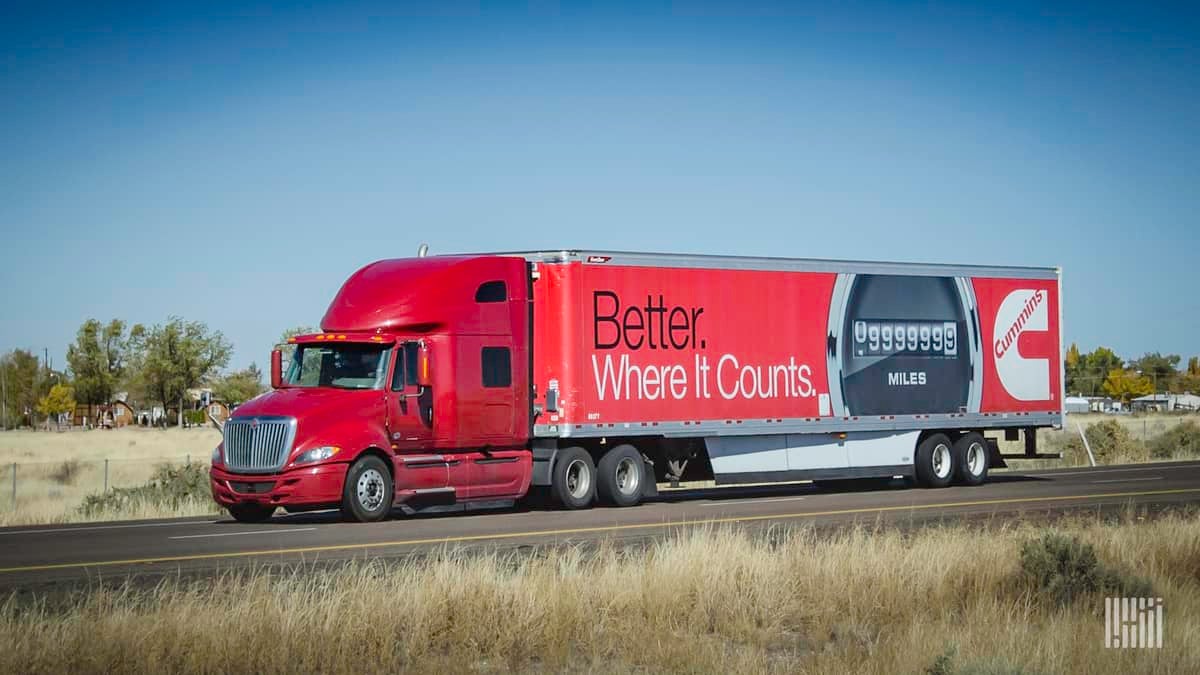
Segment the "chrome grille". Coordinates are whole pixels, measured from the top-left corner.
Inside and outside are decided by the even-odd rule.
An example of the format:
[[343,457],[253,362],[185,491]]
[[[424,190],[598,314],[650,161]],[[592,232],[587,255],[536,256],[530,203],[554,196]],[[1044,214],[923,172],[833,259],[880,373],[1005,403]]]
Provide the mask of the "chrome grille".
[[285,464],[291,449],[295,434],[296,420],[290,417],[258,417],[254,418],[234,418],[225,423],[223,434],[225,468],[234,472],[257,473],[268,473],[280,470]]

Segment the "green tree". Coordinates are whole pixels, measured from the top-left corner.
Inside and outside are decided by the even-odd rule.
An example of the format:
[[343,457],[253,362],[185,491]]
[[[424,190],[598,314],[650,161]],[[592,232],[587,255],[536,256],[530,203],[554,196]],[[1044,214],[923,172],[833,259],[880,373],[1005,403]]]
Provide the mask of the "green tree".
[[232,352],[232,346],[220,331],[210,331],[204,323],[184,320],[178,317],[171,317],[166,324],[146,328],[136,325],[129,334],[137,356],[136,361],[140,384],[150,399],[161,403],[164,409],[178,404],[178,423],[182,427],[184,403],[188,390],[198,387],[227,365]]
[[37,410],[43,415],[54,418],[56,427],[60,427],[59,415],[75,410],[76,405],[73,388],[65,384],[55,384],[50,388],[49,392],[38,401]]
[[1156,388],[1160,391],[1171,391],[1175,385],[1178,374],[1177,367],[1181,360],[1181,356],[1172,354],[1163,355],[1158,352],[1144,354],[1141,358],[1132,361],[1128,364],[1129,368],[1139,371],[1151,379],[1152,388]]
[[3,370],[3,400],[0,404],[5,408],[6,414],[0,414],[0,421],[7,417],[7,426],[18,427],[24,424],[36,427],[37,406],[39,401],[49,390],[52,385],[66,383],[67,379],[62,373],[51,371],[43,365],[35,354],[29,351],[18,349],[5,354],[0,360],[0,366]]
[[1135,371],[1130,369],[1112,369],[1103,383],[1103,388],[1107,395],[1118,399],[1127,404],[1132,399],[1152,393],[1153,388],[1150,378],[1139,374]]
[[1187,365],[1186,374],[1193,377],[1200,377],[1200,357],[1194,356],[1189,358]]
[[281,350],[283,371],[286,373],[296,350],[295,344],[289,343],[289,340],[299,335],[305,335],[319,332],[319,330],[310,326],[297,326],[286,330],[282,333],[277,343],[274,348]]
[[115,318],[105,325],[94,319],[88,319],[78,330],[75,343],[68,347],[67,359],[79,399],[87,404],[106,404],[111,402],[117,387],[124,376],[128,351],[128,341],[125,322]]
[[1074,387],[1068,387],[1068,390],[1074,389],[1077,393],[1085,393],[1089,395],[1094,395],[1101,391],[1105,381],[1112,370],[1124,368],[1124,361],[1115,352],[1105,347],[1097,347],[1094,351],[1081,355],[1080,360],[1073,379]]
[[262,393],[265,389],[262,379],[262,372],[253,362],[249,367],[243,370],[232,372],[216,379],[212,385],[214,396],[228,404],[240,404]]
[[1081,373],[1082,359],[1080,352],[1076,344],[1072,343],[1066,353],[1064,361],[1066,380],[1065,386],[1068,393],[1078,393],[1080,390],[1079,385],[1079,381]]

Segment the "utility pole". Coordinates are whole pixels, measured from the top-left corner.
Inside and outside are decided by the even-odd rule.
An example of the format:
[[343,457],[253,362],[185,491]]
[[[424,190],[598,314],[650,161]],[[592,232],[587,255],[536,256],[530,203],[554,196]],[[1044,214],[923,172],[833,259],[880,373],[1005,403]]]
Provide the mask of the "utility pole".
[[3,420],[1,430],[7,430],[8,426],[7,407],[7,390],[6,386],[7,354],[0,361],[0,410],[2,410]]

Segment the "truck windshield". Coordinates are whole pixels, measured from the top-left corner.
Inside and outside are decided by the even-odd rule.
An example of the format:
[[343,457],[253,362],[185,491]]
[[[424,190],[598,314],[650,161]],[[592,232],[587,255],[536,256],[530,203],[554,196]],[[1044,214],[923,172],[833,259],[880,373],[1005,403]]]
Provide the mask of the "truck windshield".
[[372,389],[381,387],[385,378],[388,360],[385,356],[391,350],[382,345],[350,343],[334,344],[303,344],[298,346],[288,370],[286,382],[289,387],[330,387],[346,389]]

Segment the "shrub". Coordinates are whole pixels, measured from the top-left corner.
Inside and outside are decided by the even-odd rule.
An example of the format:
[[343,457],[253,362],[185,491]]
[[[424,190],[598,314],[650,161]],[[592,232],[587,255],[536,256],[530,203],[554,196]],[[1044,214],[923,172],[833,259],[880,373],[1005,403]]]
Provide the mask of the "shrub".
[[1150,455],[1156,458],[1166,459],[1174,456],[1178,452],[1186,456],[1195,456],[1200,455],[1200,425],[1191,420],[1185,420],[1155,438],[1150,444]]
[[[1085,435],[1098,463],[1118,463],[1126,461],[1144,459],[1145,453],[1143,445],[1131,435],[1129,431],[1116,420],[1110,419],[1091,424],[1085,430]],[[1084,454],[1086,451],[1077,435],[1072,435],[1066,443],[1063,451]]]
[[926,675],[1032,675],[1031,671],[1026,670],[1001,659],[978,660],[964,663],[960,665],[956,662],[957,650],[953,644],[936,658],[924,671]]
[[78,476],[81,467],[77,460],[69,460],[62,463],[50,476],[53,481],[60,485],[69,485],[74,483]]
[[1084,596],[1100,592],[1124,596],[1149,596],[1152,591],[1148,582],[1138,577],[1107,567],[1100,562],[1092,545],[1082,542],[1076,537],[1050,532],[1037,539],[1026,541],[1020,553],[1021,576],[1027,587],[1060,606],[1065,606]]
[[183,466],[163,465],[157,468],[150,481],[141,486],[129,488],[114,488],[105,493],[89,495],[77,510],[82,516],[93,517],[106,513],[113,513],[145,507],[176,509],[191,504],[206,504],[212,501],[207,467],[202,463],[190,463]]

